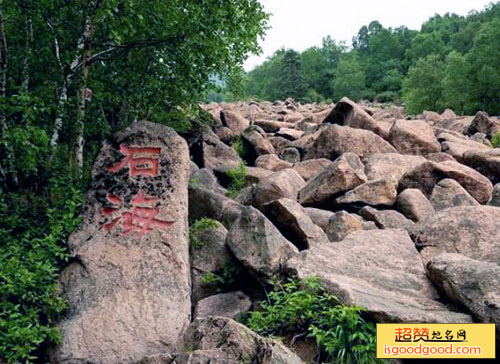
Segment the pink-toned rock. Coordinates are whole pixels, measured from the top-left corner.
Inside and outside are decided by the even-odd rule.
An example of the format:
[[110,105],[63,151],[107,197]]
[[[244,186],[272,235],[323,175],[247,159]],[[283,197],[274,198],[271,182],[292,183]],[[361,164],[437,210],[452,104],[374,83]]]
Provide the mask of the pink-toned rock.
[[296,201],[298,193],[306,184],[300,175],[292,169],[285,169],[274,173],[273,173],[260,181],[255,187],[254,192],[254,206],[259,207],[264,204],[280,198],[289,198]]
[[296,163],[293,165],[293,169],[302,176],[302,177],[306,182],[315,177],[324,170],[324,169],[333,164],[331,160],[323,158],[319,159],[312,159]]
[[472,168],[473,168],[487,177],[494,183],[500,182],[500,148],[495,148],[482,151],[475,150],[464,153],[463,158],[464,163]]
[[455,158],[449,154],[442,152],[438,152],[440,153],[433,153],[426,155],[426,158],[430,161],[432,161],[438,163],[442,162],[449,161],[457,162]]
[[316,208],[307,207],[305,210],[308,215],[314,224],[318,225],[321,229],[326,232],[326,228],[327,230],[329,224],[329,220],[334,213],[330,211]]
[[271,143],[278,154],[286,148],[291,146],[293,145],[292,142],[282,137],[268,137],[268,139]]
[[294,166],[292,163],[285,161],[281,159],[277,156],[273,154],[266,154],[268,155],[263,155],[258,157],[255,162],[256,166],[265,169],[272,171],[277,171],[288,168],[292,168]]
[[230,129],[226,127],[218,127],[220,128],[216,128],[215,132],[218,138],[224,143],[230,145],[233,141],[235,137],[234,132]]
[[420,190],[416,189],[406,189],[398,195],[396,203],[398,210],[402,213],[409,219],[416,222],[424,220],[431,216],[435,213],[435,209],[431,203]]
[[392,177],[393,178],[399,179],[407,172],[427,161],[424,157],[419,156],[405,155],[394,153],[377,153],[369,156],[365,164],[365,171],[369,180],[373,180]]
[[417,246],[423,248],[421,252],[425,262],[433,256],[441,252],[459,253],[473,259],[486,261],[498,264],[500,260],[500,231],[498,227],[500,223],[500,208],[489,206],[462,206],[445,209],[436,213],[433,217],[415,225],[411,233],[413,240]]
[[490,118],[488,114],[482,111],[478,111],[475,116],[467,131],[468,135],[472,135],[476,133],[484,133],[490,140],[493,134],[500,132],[500,121],[496,119]]
[[382,179],[369,181],[347,192],[342,196],[336,199],[337,204],[365,204],[374,206],[381,205],[391,206],[395,203],[397,195],[397,180],[392,178],[386,178]]
[[199,301],[196,306],[194,312],[194,318],[212,316],[225,317],[235,319],[251,309],[252,303],[249,297],[241,291],[237,291],[235,292],[231,292],[218,294],[207,297]]
[[365,221],[364,219],[359,216],[355,214],[351,214],[344,211],[338,211],[331,216],[329,220],[328,225],[325,231],[330,241],[334,242],[343,240],[347,236],[351,233],[355,231],[362,230],[370,230],[377,229],[376,225],[372,222]]
[[357,155],[352,153],[345,153],[319,174],[308,182],[305,186],[299,193],[299,202],[305,206],[320,206],[329,202],[338,194],[346,191],[366,182],[367,180],[364,170],[364,166]]
[[241,134],[250,124],[248,120],[247,120],[237,113],[233,111],[229,110],[222,110],[221,113],[221,120],[222,124],[230,129],[237,135]]
[[279,129],[279,131],[274,135],[283,137],[286,139],[293,141],[301,138],[304,134],[304,131],[283,127]]
[[434,186],[430,200],[432,205],[436,211],[451,207],[466,206],[475,206],[480,205],[459,183],[452,179],[443,179]]
[[437,301],[438,295],[431,283],[427,279],[420,256],[409,236],[404,230],[389,229],[383,230],[355,231],[339,242],[316,246],[300,253],[287,262],[288,271],[302,279],[315,275],[326,290],[340,299],[343,304],[356,305],[363,307],[379,322],[472,322],[468,315],[450,311],[447,307]]
[[394,210],[378,210],[370,206],[366,206],[360,210],[359,210],[358,214],[367,220],[375,223],[376,226],[381,229],[402,229],[409,230],[413,227],[414,223],[410,220],[400,213]]
[[490,148],[482,143],[479,143],[468,138],[462,135],[458,135],[454,133],[448,132],[440,132],[438,135],[438,140],[441,142],[442,150],[447,153],[454,157],[457,161],[462,162],[464,153],[470,151],[474,151],[489,150]]
[[202,132],[201,138],[197,144],[192,150],[195,159],[201,166],[209,169],[222,168],[236,168],[240,162],[239,156],[233,148],[225,144],[209,129],[205,128]]
[[420,155],[424,156],[427,154],[441,151],[441,147],[434,134],[433,128],[423,120],[397,120],[393,124],[389,134],[389,141],[399,152],[403,154]]
[[281,122],[272,120],[256,120],[254,124],[260,127],[266,132],[272,133],[280,130],[280,128],[293,128],[294,124],[290,123]]
[[76,259],[60,275],[60,288],[69,305],[69,309],[58,325],[62,333],[62,342],[51,351],[51,363],[135,363],[147,355],[178,350],[181,339],[190,322],[191,311],[187,213],[188,195],[189,155],[187,143],[171,129],[163,125],[143,121],[135,123],[115,135],[113,144],[105,143],[94,165],[91,185],[84,210],[84,222],[71,236],[69,242],[71,255]]
[[335,124],[322,128],[320,134],[313,144],[306,153],[305,159],[328,158],[326,159],[334,160],[344,153],[350,152],[359,156],[362,160],[366,160],[371,154],[378,153],[396,153],[397,151],[387,142],[379,136],[370,131],[361,129],[356,129],[345,126],[340,126]]
[[491,197],[493,187],[491,182],[484,176],[471,168],[456,162],[449,161],[440,163],[435,163],[429,161],[421,165],[406,173],[399,181],[399,191],[409,188],[418,188],[429,198],[435,185],[441,180],[447,178],[451,178],[455,180],[476,199],[479,203],[483,204],[487,202]]
[[323,123],[337,124],[350,127],[368,130],[378,134],[378,125],[374,118],[367,113],[364,109],[347,97],[343,97],[336,105],[334,109],[330,113],[324,120]]

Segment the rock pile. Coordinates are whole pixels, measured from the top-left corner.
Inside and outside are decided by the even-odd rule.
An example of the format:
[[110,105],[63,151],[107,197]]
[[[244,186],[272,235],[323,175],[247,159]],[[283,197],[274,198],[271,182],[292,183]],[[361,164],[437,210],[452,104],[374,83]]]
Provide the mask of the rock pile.
[[[450,109],[441,115],[429,111],[415,118],[406,117],[401,108],[367,107],[344,98],[336,105],[301,105],[293,101],[202,105],[214,120],[214,128],[204,128],[184,141],[168,128],[144,122],[135,124],[104,146],[96,165],[82,228],[70,238],[74,260],[61,276],[61,286],[71,305],[67,316],[61,323],[65,341],[53,350],[54,363],[241,363],[304,363],[301,359],[283,344],[261,337],[235,321],[259,299],[259,285],[277,274],[303,278],[317,276],[325,289],[348,305],[364,306],[373,319],[382,322],[500,322],[500,149],[493,149],[488,141],[499,129],[500,121],[480,112],[474,117],[457,117]],[[227,261],[240,270],[239,281],[223,292],[206,286],[203,281],[226,268]],[[188,248],[187,225],[203,218],[218,220],[217,226],[201,232],[202,246]]]

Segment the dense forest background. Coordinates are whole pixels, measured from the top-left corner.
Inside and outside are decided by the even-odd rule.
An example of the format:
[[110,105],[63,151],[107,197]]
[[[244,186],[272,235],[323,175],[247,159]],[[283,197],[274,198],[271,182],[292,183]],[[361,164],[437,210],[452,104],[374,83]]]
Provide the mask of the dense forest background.
[[[482,109],[492,114],[500,114],[500,3],[495,3],[480,12],[474,12],[465,17],[452,14],[436,15],[423,24],[420,31],[410,30],[403,26],[394,29],[383,27],[377,20],[361,28],[350,46],[337,42],[329,36],[324,37],[322,47],[312,47],[300,53],[290,49],[280,49],[264,63],[239,79],[244,81],[240,86],[233,80],[229,80],[225,96],[229,100],[240,97],[274,100],[290,97],[306,102],[326,101],[335,102],[345,95],[355,100],[366,99],[371,101],[405,103],[408,113],[415,114],[428,110],[440,111],[451,107],[457,114],[472,114]],[[223,96],[212,93],[211,99]]]

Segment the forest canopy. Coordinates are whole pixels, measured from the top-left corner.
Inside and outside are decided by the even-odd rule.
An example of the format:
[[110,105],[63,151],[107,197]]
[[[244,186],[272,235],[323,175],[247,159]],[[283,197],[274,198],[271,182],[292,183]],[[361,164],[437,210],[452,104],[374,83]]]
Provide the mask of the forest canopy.
[[472,114],[481,109],[491,114],[500,114],[500,3],[490,5],[481,12],[473,12],[466,16],[452,14],[436,15],[423,24],[420,31],[411,30],[403,26],[396,28],[385,28],[376,20],[362,27],[352,41],[352,46],[337,42],[329,36],[325,37],[321,47],[312,47],[300,53],[290,49],[279,49],[261,65],[247,74],[244,97],[269,100],[286,99],[289,95],[305,102],[326,100],[337,101],[344,95],[356,100],[364,99],[382,102],[404,102],[409,113],[416,114],[426,110],[441,111],[448,107],[460,114]]

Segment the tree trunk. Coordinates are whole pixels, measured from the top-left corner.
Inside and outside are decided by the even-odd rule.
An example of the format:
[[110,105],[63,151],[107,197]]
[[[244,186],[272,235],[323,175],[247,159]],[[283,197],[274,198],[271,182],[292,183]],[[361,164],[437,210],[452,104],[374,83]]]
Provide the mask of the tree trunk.
[[[7,44],[5,32],[5,28],[3,10],[3,0],[0,0],[0,93],[1,103],[5,102],[6,95],[7,73]],[[4,110],[2,109],[0,112],[0,135],[2,137],[5,126],[6,119]]]

